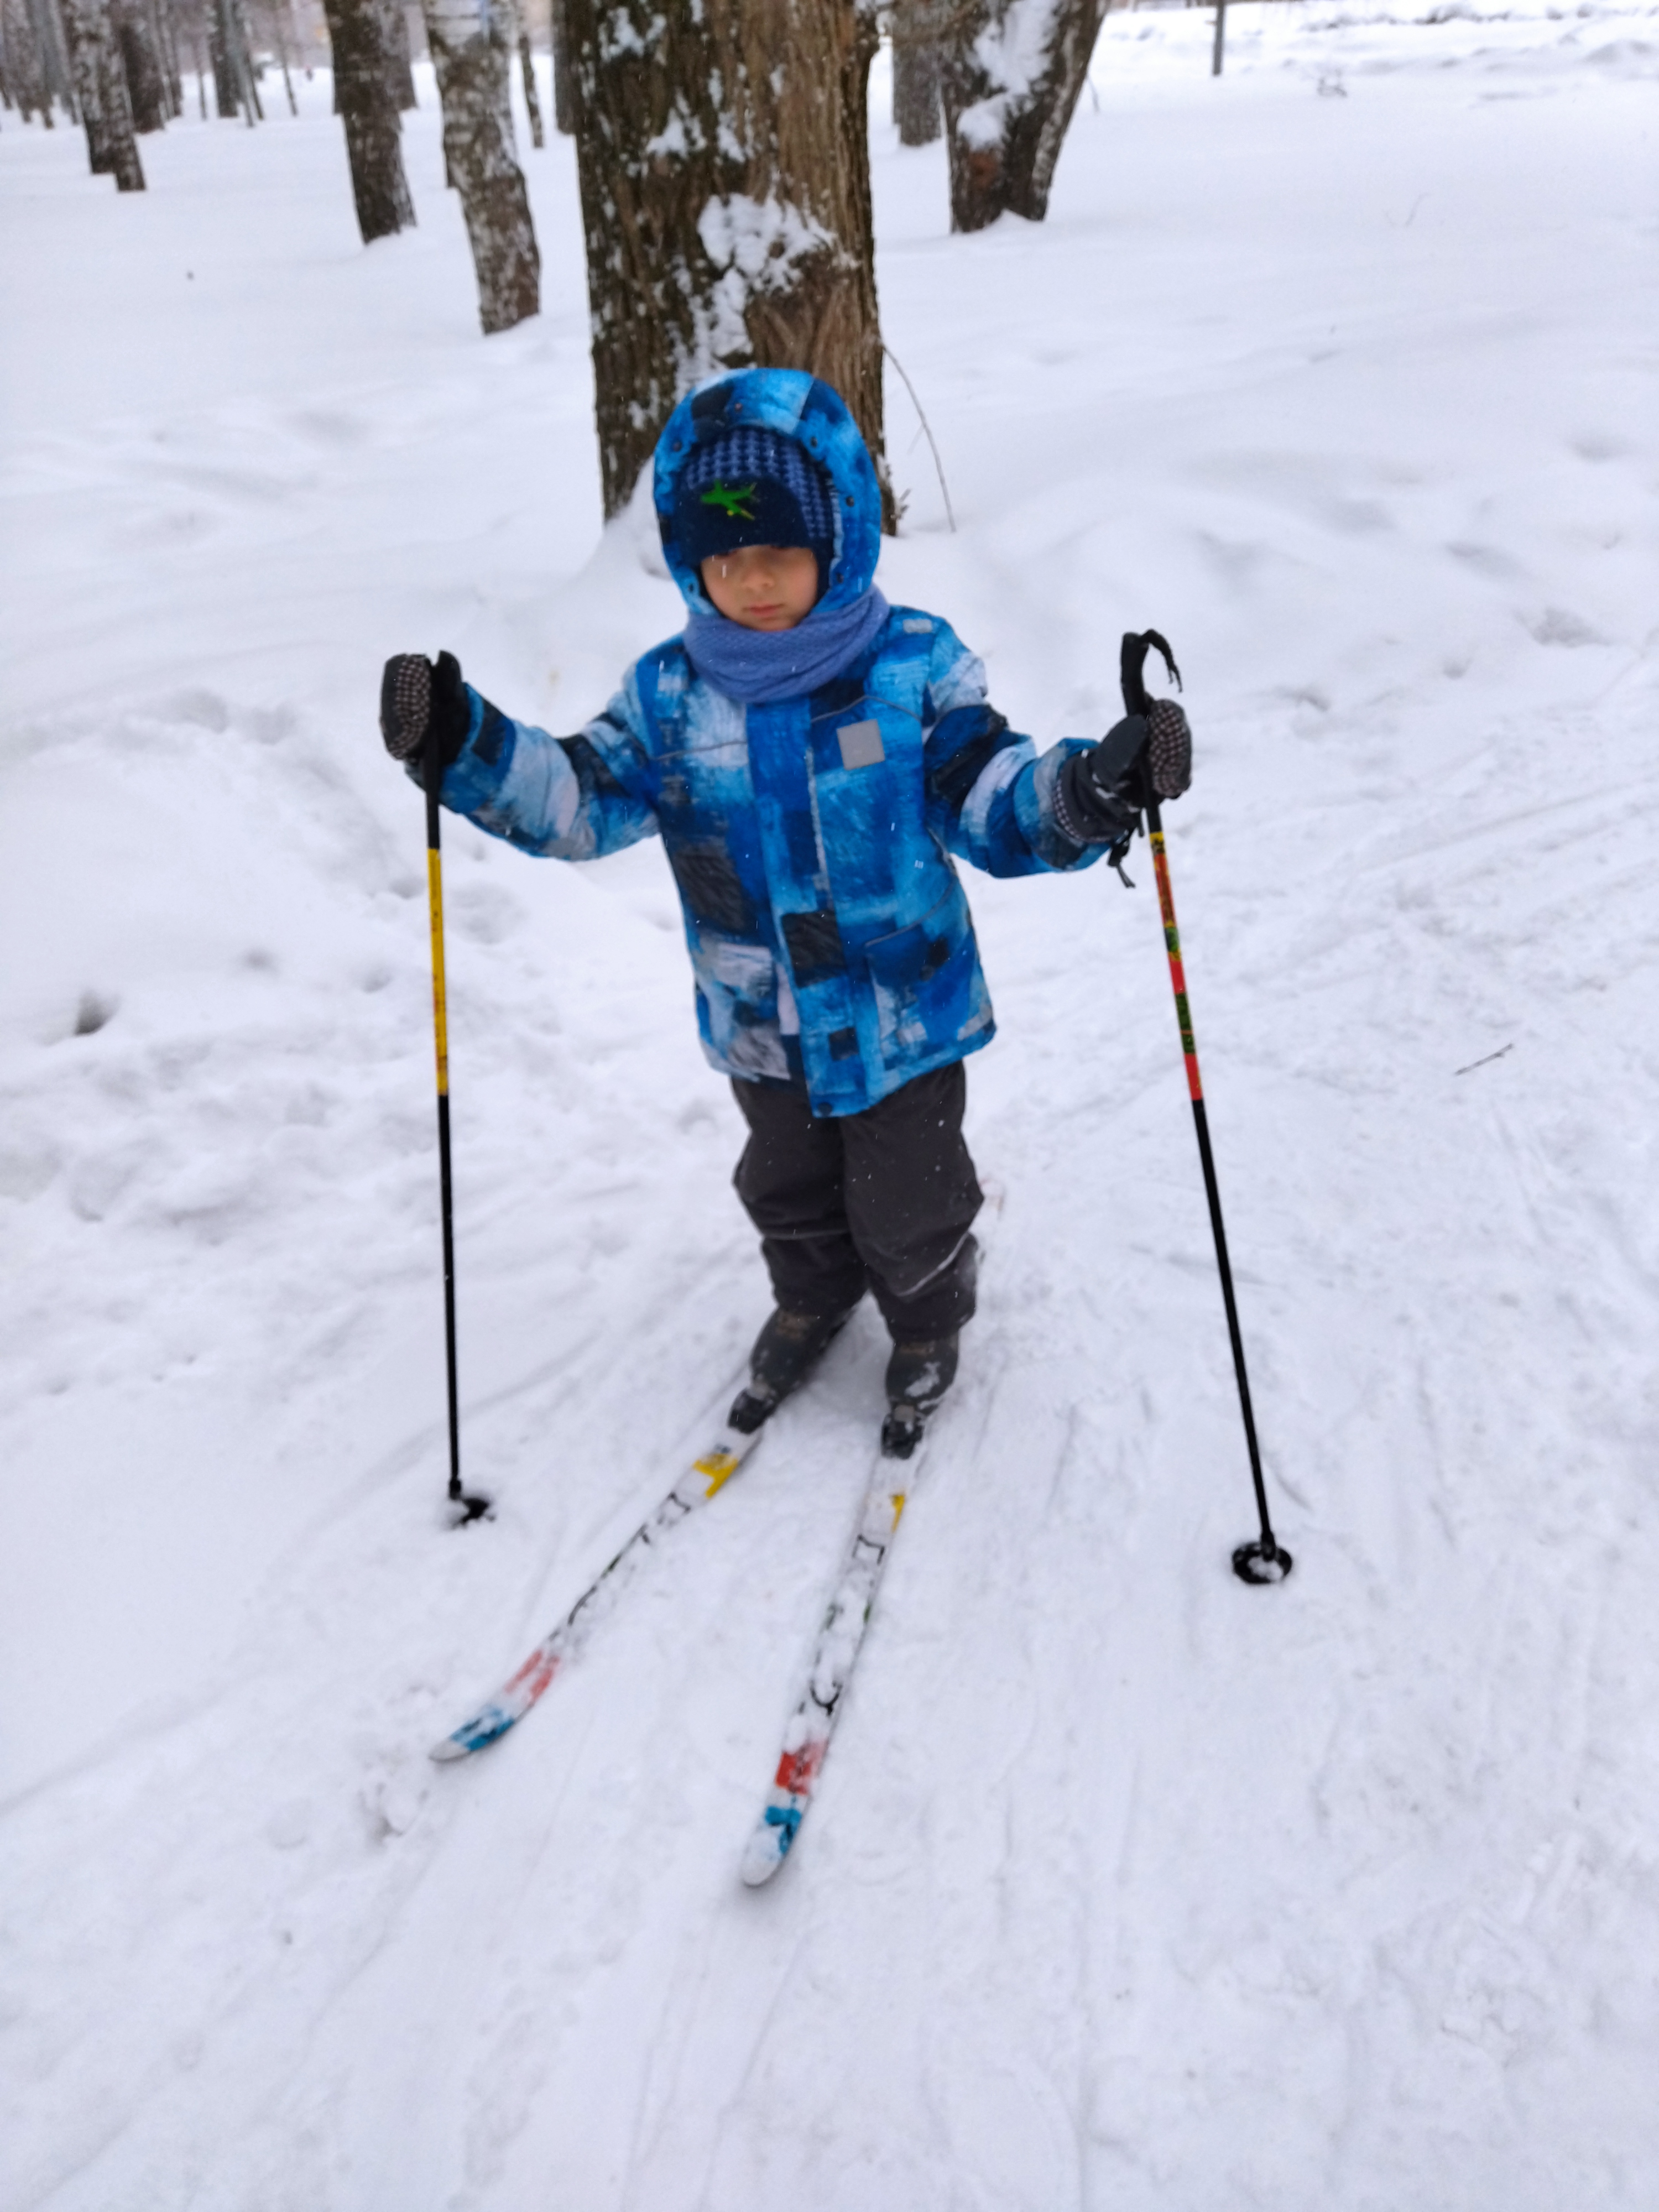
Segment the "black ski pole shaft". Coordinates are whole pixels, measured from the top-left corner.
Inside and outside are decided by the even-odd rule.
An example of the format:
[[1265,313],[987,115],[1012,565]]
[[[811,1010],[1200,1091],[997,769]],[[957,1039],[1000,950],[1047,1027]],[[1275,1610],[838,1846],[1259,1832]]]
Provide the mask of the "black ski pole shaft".
[[429,735],[424,766],[431,953],[433,978],[444,1292],[449,1467],[447,1497],[459,1515],[459,1526],[489,1513],[489,1498],[463,1490],[460,1472],[452,1164],[439,793],[445,765],[436,728]]
[[[1174,999],[1221,1285],[1260,1527],[1260,1537],[1237,1547],[1231,1556],[1234,1571],[1243,1581],[1257,1584],[1280,1581],[1291,1571],[1292,1558],[1278,1542],[1272,1529],[1241,1330],[1193,1026],[1158,799],[1147,790],[1146,812]],[[1130,713],[1151,712],[1141,674],[1147,647],[1156,644],[1175,675],[1175,665],[1163,640],[1152,632],[1123,639],[1122,675],[1125,704]]]

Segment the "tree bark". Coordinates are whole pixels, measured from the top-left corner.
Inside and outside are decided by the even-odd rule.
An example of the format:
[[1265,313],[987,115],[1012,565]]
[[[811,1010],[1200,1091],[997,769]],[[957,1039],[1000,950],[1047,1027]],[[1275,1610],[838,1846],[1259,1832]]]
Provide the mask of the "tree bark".
[[64,22],[81,118],[87,137],[90,167],[94,174],[112,174],[120,191],[144,190],[144,179],[136,141],[125,76],[106,0],[67,0]]
[[23,0],[0,0],[0,46],[4,49],[6,104],[15,106],[25,123],[38,112],[48,128],[52,127],[52,100],[44,56],[40,52],[35,26]]
[[390,46],[394,29],[381,0],[323,0],[332,52],[336,110],[343,118],[356,214],[362,239],[366,245],[414,225],[415,216],[401,155],[397,59]]
[[385,16],[385,33],[397,109],[401,112],[414,111],[418,104],[412,72],[412,52],[408,16],[402,0],[382,0]]
[[520,20],[518,35],[518,46],[524,92],[534,149],[542,149],[546,143],[531,45],[527,31]]
[[1104,0],[981,0],[981,8],[962,9],[945,50],[943,89],[949,148],[952,229],[967,233],[982,228],[1009,211],[1031,221],[1043,220],[1055,164],[1081,90],[1104,9]]
[[709,0],[665,12],[655,0],[566,0],[577,113],[577,148],[586,238],[602,481],[607,516],[625,507],[672,405],[700,379],[720,369],[751,365],[806,368],[840,390],[865,435],[884,488],[884,522],[892,523],[883,441],[881,343],[876,295],[866,116],[868,69],[877,40],[873,19],[852,0]]
[[175,21],[173,10],[161,0],[147,0],[153,35],[156,40],[167,86],[169,119],[179,118],[184,112],[184,98]]
[[234,119],[240,112],[251,128],[263,115],[254,80],[248,28],[238,0],[207,0],[210,49],[215,82],[216,111],[221,119]]
[[443,141],[448,173],[460,194],[476,271],[482,325],[486,335],[505,330],[539,311],[539,257],[522,174],[516,161],[510,104],[509,53],[503,9],[487,0],[423,0],[423,15],[443,110]]
[[927,0],[900,0],[892,15],[893,114],[902,145],[917,147],[933,143],[941,133],[942,26],[940,9]]
[[568,0],[550,0],[550,43],[552,67],[555,128],[562,135],[574,136],[577,127],[574,82],[569,43]]
[[26,19],[33,29],[33,45],[42,77],[41,89],[46,100],[42,112],[47,127],[52,127],[52,102],[55,96],[72,121],[80,121],[66,33],[55,0],[24,0]]
[[171,112],[162,58],[155,38],[146,0],[112,0],[111,14],[126,80],[135,131],[142,135],[163,130]]
[[237,76],[226,30],[223,9],[220,0],[213,0],[203,9],[206,17],[210,63],[214,82],[216,112],[219,119],[234,119],[240,112]]

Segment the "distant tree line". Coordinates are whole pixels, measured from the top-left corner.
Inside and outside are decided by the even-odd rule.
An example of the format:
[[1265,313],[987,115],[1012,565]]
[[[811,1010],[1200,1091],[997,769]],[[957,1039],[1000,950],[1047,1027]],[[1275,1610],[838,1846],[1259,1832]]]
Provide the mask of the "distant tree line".
[[[839,387],[860,422],[884,483],[882,344],[876,290],[866,119],[868,70],[884,32],[892,41],[895,117],[904,144],[946,137],[952,229],[974,232],[1007,213],[1040,222],[1108,0],[548,0],[556,129],[574,137],[586,241],[602,481],[607,515],[625,506],[673,404],[704,375],[747,364],[806,368]],[[92,168],[126,191],[144,188],[137,140],[183,112],[185,61],[196,76],[198,109],[252,124],[262,119],[260,77],[274,53],[294,112],[290,52],[309,60],[295,0],[0,0],[0,101],[52,127],[55,112],[84,127]],[[522,0],[419,0],[441,104],[447,179],[461,198],[486,333],[509,329],[539,308],[539,255],[514,132],[510,74],[518,60],[535,145],[544,137]],[[401,156],[401,113],[415,104],[408,15],[402,0],[322,0],[358,223],[365,242],[393,234],[416,220]]]

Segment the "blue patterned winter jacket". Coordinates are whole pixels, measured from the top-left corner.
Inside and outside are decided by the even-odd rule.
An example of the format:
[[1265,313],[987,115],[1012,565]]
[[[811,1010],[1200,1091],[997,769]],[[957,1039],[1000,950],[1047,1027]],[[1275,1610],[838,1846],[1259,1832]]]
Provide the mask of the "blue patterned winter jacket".
[[[809,696],[745,708],[698,678],[678,636],[643,654],[610,705],[578,735],[560,739],[506,716],[474,692],[468,739],[444,777],[443,803],[530,853],[577,860],[608,854],[654,833],[662,836],[683,904],[702,1044],[711,1063],[732,1077],[803,1083],[815,1113],[837,1116],[866,1109],[915,1077],[957,1060],[988,1042],[995,1025],[956,858],[1004,877],[1087,866],[1103,848],[1076,847],[1056,827],[1051,793],[1064,757],[1089,741],[1066,739],[1042,757],[988,704],[983,667],[937,616],[899,606],[854,666]],[[656,501],[670,566],[689,606],[711,613],[696,573],[677,557],[672,532],[675,477],[689,451],[740,418],[802,441],[837,489],[839,534],[824,604],[848,605],[870,587],[879,551],[880,493],[866,447],[834,390],[801,372],[750,370],[727,378],[680,404],[657,448]]]

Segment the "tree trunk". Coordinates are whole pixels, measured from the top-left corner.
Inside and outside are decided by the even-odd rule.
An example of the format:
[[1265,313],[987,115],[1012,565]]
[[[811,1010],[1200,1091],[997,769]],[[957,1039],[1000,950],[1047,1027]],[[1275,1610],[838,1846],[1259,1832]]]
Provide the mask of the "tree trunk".
[[149,21],[161,58],[167,87],[169,120],[181,117],[185,107],[175,21],[172,11],[162,0],[148,0]]
[[401,112],[414,111],[418,104],[412,72],[412,53],[408,16],[402,0],[382,0],[385,13],[386,46],[397,109]]
[[49,128],[52,121],[50,103],[54,95],[72,121],[79,121],[67,35],[55,0],[27,0],[27,16],[32,24],[48,104],[44,112]]
[[381,0],[323,0],[332,52],[336,109],[343,122],[356,210],[362,238],[365,245],[415,224],[415,216],[401,157],[400,125],[397,96],[398,65],[390,45],[394,29]]
[[236,76],[230,48],[227,41],[221,0],[213,0],[204,10],[206,18],[210,64],[214,82],[216,113],[220,119],[234,119],[240,110]]
[[428,40],[435,67],[443,113],[443,140],[447,170],[460,195],[476,270],[482,326],[486,335],[507,329],[539,311],[539,257],[522,174],[516,161],[510,105],[509,52],[501,8],[486,0],[422,0]]
[[902,145],[917,147],[933,143],[941,133],[942,24],[940,9],[926,0],[899,0],[892,18],[893,113]]
[[125,71],[106,0],[67,0],[64,21],[80,113],[87,137],[90,166],[94,174],[113,174],[120,191],[144,190],[144,179],[137,146]]
[[38,112],[49,128],[52,126],[51,93],[48,87],[45,58],[40,52],[35,27],[23,0],[0,0],[0,46],[3,47],[5,67],[5,94],[7,105],[15,106],[25,123]]
[[945,47],[943,88],[950,161],[952,229],[963,232],[982,229],[1006,211],[1036,222],[1044,218],[1055,163],[1085,80],[1104,9],[1104,0],[981,0],[981,8],[963,9]]
[[530,40],[521,20],[518,35],[518,46],[524,92],[530,124],[533,147],[541,150],[546,143]]
[[577,129],[575,85],[569,46],[568,0],[549,0],[550,56],[552,66],[555,128],[562,135],[574,136]]
[[264,119],[252,54],[252,43],[246,12],[241,0],[223,0],[229,23],[230,52],[236,70],[240,92],[248,127]]
[[161,131],[171,113],[162,59],[155,41],[145,0],[111,0],[112,22],[126,79],[134,129],[140,135]]
[[873,20],[852,0],[708,0],[665,14],[654,0],[567,0],[569,51],[573,58],[604,500],[607,516],[625,507],[672,407],[699,379],[720,369],[750,365],[806,368],[840,390],[864,434],[883,484],[884,521],[891,523],[882,425],[882,352],[876,296],[866,118],[866,79],[875,42]]

